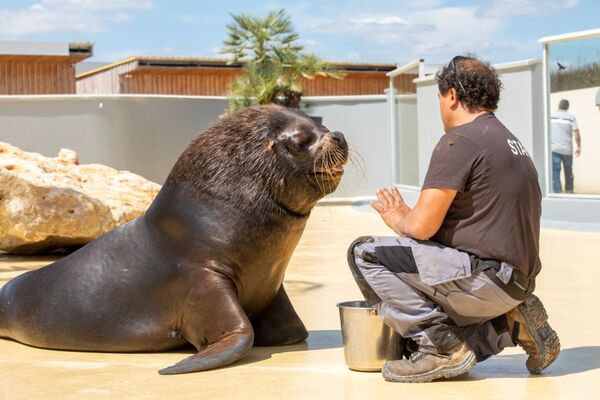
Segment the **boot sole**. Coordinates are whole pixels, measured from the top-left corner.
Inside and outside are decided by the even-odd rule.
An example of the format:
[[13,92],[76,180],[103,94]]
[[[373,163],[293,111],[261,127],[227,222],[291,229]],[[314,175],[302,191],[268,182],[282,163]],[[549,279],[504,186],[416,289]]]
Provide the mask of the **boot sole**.
[[536,365],[532,362],[527,361],[526,366],[531,374],[540,374],[546,368],[550,365],[558,358],[560,351],[560,342],[558,337],[555,331],[548,327],[551,331],[548,337],[543,340],[543,348],[545,349],[544,362]]
[[476,358],[475,354],[471,352],[465,360],[458,364],[450,366],[444,366],[423,374],[408,376],[398,376],[393,374],[387,370],[385,365],[382,372],[383,377],[386,381],[404,383],[427,383],[437,379],[446,378],[452,378],[466,373],[476,365]]
[[560,342],[557,334],[550,326],[547,321],[548,317],[547,313],[541,302],[537,296],[532,295],[527,298],[525,306],[528,312],[521,312],[528,326],[533,327],[529,332],[530,336],[535,340],[537,349],[542,350],[541,354],[543,362],[535,364],[530,357],[525,364],[531,374],[539,374],[556,360],[560,352]]

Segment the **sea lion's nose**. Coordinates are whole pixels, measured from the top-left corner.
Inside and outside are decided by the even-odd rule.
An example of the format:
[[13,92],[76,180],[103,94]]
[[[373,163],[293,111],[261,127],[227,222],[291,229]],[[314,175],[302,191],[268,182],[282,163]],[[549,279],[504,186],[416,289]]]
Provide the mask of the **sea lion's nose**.
[[338,142],[340,146],[344,148],[347,147],[347,143],[344,136],[341,132],[337,131],[333,131],[335,132],[330,132],[332,138]]

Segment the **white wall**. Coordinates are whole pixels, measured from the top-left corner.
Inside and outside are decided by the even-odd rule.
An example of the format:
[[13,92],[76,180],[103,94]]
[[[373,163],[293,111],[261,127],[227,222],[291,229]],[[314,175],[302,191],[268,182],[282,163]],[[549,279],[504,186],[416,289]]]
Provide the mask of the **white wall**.
[[[129,170],[161,184],[181,152],[193,138],[215,120],[227,108],[227,99],[220,97],[189,97],[120,95],[96,96],[74,95],[70,96],[0,96],[0,141],[7,142],[28,151],[38,152],[46,156],[55,157],[61,147],[73,149],[79,154],[82,163],[101,163],[120,169]],[[385,95],[380,96],[318,97],[309,99],[314,105],[311,114],[323,117],[323,124],[332,130],[342,131],[354,150],[354,163],[349,164],[339,189],[332,197],[353,197],[373,194],[377,188],[391,185],[391,157],[389,120]]]
[[424,180],[430,160],[432,152],[444,131],[439,111],[438,94],[437,81],[433,78],[422,78],[415,81],[417,84],[417,109],[418,143],[417,149],[418,157],[418,186],[421,186]]
[[[138,173],[161,184],[180,153],[195,136],[218,117],[227,107],[227,99],[213,97],[138,96],[134,95],[92,96],[73,95],[69,96],[0,96],[0,141],[8,142],[29,151],[39,152],[47,156],[55,156],[62,146],[79,152],[82,163],[101,163]],[[390,118],[386,95],[348,97],[312,98],[313,108],[311,114],[323,117],[324,126],[343,132],[350,144],[361,157],[353,157],[360,166],[350,164],[339,189],[332,197],[372,196],[377,188],[391,185],[391,157]],[[542,181],[544,166],[543,96],[541,87],[543,80],[539,63],[499,68],[505,86],[498,116],[521,140],[532,154]],[[422,181],[433,149],[443,131],[437,101],[437,87],[434,79],[418,80],[416,100],[397,95],[396,101],[398,124],[400,165],[399,176],[402,181],[402,173],[409,171],[412,164],[412,178],[418,183]],[[571,198],[545,198],[543,202],[543,218],[550,222],[572,221],[583,225],[600,224],[600,200]],[[407,202],[414,204],[418,196],[419,187],[403,189]]]
[[401,95],[396,97],[395,108],[396,113],[397,157],[397,170],[398,184],[415,186],[419,184],[419,173],[418,140],[419,136],[418,132],[417,113],[417,95]]
[[102,163],[118,169],[130,170],[158,183],[163,182],[177,157],[189,142],[221,114],[227,106],[227,100],[216,98],[183,98],[116,96],[87,97],[74,95],[70,96],[0,96],[0,141],[7,142],[28,151],[37,152],[54,158],[62,147],[73,149],[79,154],[82,163]]
[[[589,88],[551,93],[550,102],[551,110],[557,110],[560,99],[567,99],[570,103],[569,112],[576,116],[581,136],[581,156],[573,158],[574,192],[582,194],[600,194],[600,112],[595,104],[595,94],[600,87]],[[561,173],[561,179],[564,188],[564,177]]]

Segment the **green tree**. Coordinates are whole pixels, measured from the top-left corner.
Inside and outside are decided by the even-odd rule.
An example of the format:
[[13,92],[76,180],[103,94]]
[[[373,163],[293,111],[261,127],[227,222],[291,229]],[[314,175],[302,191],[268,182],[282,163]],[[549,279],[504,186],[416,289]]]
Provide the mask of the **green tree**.
[[239,15],[230,14],[235,22],[227,25],[228,37],[223,44],[222,53],[231,55],[231,63],[243,62],[244,66],[244,74],[233,81],[230,90],[230,108],[234,110],[249,106],[255,103],[262,104],[277,103],[288,107],[299,108],[303,91],[302,82],[303,78],[312,79],[318,76],[338,78],[343,78],[343,74],[334,70],[331,65],[312,54],[303,54],[303,47],[297,43],[299,36],[293,29],[290,18],[283,10],[270,12],[265,18],[243,14]]

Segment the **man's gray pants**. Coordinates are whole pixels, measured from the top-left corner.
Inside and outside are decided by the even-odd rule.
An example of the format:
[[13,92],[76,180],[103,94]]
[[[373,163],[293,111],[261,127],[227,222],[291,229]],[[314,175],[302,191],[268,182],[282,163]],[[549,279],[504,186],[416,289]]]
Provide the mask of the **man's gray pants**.
[[419,241],[405,237],[362,237],[353,242],[349,250],[349,263],[355,279],[367,300],[374,304],[383,322],[405,338],[412,338],[423,352],[445,353],[462,342],[466,342],[480,361],[500,352],[506,347],[515,346],[505,324],[493,319],[504,314],[518,305],[520,301],[514,299],[498,286],[480,269],[476,267],[481,265],[467,253],[443,246],[433,241]]

